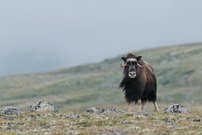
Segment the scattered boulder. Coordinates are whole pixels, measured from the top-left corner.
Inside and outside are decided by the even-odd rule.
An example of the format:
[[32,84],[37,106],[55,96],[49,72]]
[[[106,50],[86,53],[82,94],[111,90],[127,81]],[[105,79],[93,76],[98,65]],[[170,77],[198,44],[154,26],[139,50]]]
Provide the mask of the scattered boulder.
[[123,112],[123,111],[116,108],[102,108],[92,107],[88,109],[87,108],[86,112],[91,113],[118,113]]
[[8,107],[3,108],[1,112],[1,114],[6,115],[21,115],[22,113],[20,110],[15,107],[11,106],[6,106]]
[[188,113],[188,112],[182,105],[178,104],[174,104],[172,105],[167,108],[165,108],[165,113]]
[[89,107],[86,111],[86,112],[93,113],[100,113],[100,108],[92,107],[90,109]]
[[37,101],[36,103],[30,106],[30,111],[33,112],[54,112],[54,113],[58,112],[58,109],[54,104],[47,101]]

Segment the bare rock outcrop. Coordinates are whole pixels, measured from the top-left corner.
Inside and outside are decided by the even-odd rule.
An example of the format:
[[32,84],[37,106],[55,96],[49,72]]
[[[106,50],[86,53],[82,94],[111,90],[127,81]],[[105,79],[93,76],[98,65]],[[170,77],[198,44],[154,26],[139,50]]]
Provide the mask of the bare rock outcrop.
[[187,109],[182,106],[183,105],[178,104],[175,104],[171,105],[167,108],[165,108],[165,113],[188,113]]
[[12,106],[8,106],[6,107],[1,110],[1,114],[4,115],[20,115],[23,113],[17,108]]
[[36,103],[30,106],[30,111],[33,112],[51,112],[55,113],[58,112],[58,109],[54,104],[47,101],[37,101]]

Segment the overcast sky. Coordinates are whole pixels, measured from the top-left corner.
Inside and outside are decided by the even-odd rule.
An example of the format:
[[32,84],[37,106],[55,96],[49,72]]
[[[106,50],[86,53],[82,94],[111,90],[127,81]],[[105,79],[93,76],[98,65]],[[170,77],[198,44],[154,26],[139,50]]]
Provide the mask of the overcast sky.
[[202,42],[202,1],[200,0],[144,0],[0,0],[0,75],[21,73],[38,72],[55,70],[59,68],[67,67],[87,63],[96,62],[121,54],[131,51],[136,51],[141,49],[150,48],[166,45],[171,45],[185,43]]

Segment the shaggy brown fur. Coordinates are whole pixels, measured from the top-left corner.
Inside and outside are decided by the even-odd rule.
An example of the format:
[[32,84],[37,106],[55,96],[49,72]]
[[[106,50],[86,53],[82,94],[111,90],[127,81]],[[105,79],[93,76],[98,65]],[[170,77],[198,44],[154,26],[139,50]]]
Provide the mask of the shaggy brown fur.
[[[124,60],[124,65],[123,78],[121,82],[120,83],[119,87],[122,88],[125,93],[125,98],[126,100],[129,104],[133,102],[138,103],[140,100],[140,103],[142,106],[140,111],[142,111],[146,102],[149,101],[153,102],[155,106],[155,110],[159,111],[156,103],[157,95],[156,97],[157,89],[157,82],[155,74],[153,69],[151,65],[143,61],[141,57],[130,53],[126,57],[122,57],[123,62]],[[129,72],[130,66],[136,67],[133,69],[136,73],[136,77],[135,78],[131,78],[128,76]],[[127,59],[130,59],[128,58],[132,58],[136,59],[137,63],[134,63],[130,65],[127,63]]]

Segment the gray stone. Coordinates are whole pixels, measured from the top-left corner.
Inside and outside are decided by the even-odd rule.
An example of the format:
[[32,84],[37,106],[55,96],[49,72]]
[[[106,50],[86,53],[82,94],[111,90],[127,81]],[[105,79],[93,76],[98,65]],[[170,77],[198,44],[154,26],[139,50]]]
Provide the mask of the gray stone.
[[54,112],[54,113],[58,112],[58,109],[54,104],[47,101],[39,101],[34,104],[30,106],[30,111],[33,112]]
[[178,104],[174,104],[172,105],[167,108],[165,108],[165,113],[188,113],[188,112],[182,105]]
[[11,106],[10,106],[3,108],[1,112],[1,114],[6,115],[21,115],[22,113],[20,110],[15,107]]
[[86,112],[93,113],[100,113],[100,109],[95,107],[90,107],[92,108],[88,108],[86,111]]
[[102,108],[92,107],[88,109],[87,108],[86,112],[93,113],[117,113],[124,112],[116,108]]

